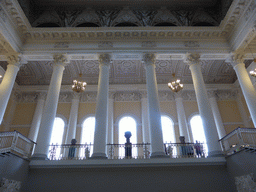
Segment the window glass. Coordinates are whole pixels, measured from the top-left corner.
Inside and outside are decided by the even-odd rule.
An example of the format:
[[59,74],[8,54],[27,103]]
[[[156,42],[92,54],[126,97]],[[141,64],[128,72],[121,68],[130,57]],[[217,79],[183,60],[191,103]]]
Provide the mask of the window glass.
[[174,143],[176,142],[174,130],[174,124],[171,118],[165,115],[162,115],[161,118],[162,127],[163,141],[165,143]]
[[[126,131],[130,131],[131,133],[130,142],[133,144],[137,144],[137,127],[136,122],[133,117],[128,116],[124,116],[126,117],[121,118],[119,122],[119,144],[125,144],[126,142],[126,140],[125,135],[124,137]],[[119,156],[124,157],[125,155],[125,149],[123,148],[119,148]],[[138,155],[138,151],[137,148],[133,148],[132,151],[132,156],[134,157]]]
[[[88,146],[90,151],[90,156],[92,155],[93,151],[93,146],[92,148],[93,143],[94,143],[94,139],[95,123],[95,117],[89,117],[85,119],[82,125],[81,143],[82,144],[92,144],[92,145],[90,146]],[[82,154],[80,155],[84,156],[83,154],[85,153],[81,152]]]

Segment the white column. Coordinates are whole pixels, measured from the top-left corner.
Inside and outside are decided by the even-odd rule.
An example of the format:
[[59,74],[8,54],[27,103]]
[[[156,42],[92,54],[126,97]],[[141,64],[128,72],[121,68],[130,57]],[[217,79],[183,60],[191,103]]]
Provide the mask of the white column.
[[179,128],[180,136],[184,136],[186,142],[190,142],[190,139],[188,131],[188,126],[185,113],[183,102],[182,96],[181,93],[183,92],[177,92],[179,93],[175,93],[175,97],[176,107],[178,119]]
[[231,63],[235,71],[238,78],[239,83],[246,102],[248,108],[254,125],[255,128],[256,126],[256,94],[255,89],[251,81],[248,73],[243,62],[244,61],[243,57],[245,56],[237,54],[232,54],[227,61]]
[[35,142],[37,141],[37,138],[41,121],[42,116],[43,112],[44,105],[46,96],[46,93],[39,93],[38,97],[37,98],[37,103],[33,118],[31,125],[31,126],[28,137],[29,138]]
[[148,105],[147,95],[146,93],[142,93],[141,104],[142,120],[142,125],[143,141],[145,143],[151,143],[150,138],[149,122]]
[[70,144],[72,139],[75,139],[76,137],[76,130],[77,122],[78,112],[80,99],[80,95],[81,94],[73,92],[72,95],[73,96],[72,101],[70,113],[68,127],[67,134],[65,142],[66,144]]
[[107,143],[113,144],[113,121],[114,105],[114,93],[109,93],[108,106],[108,131],[107,135],[108,135]]
[[211,106],[214,118],[217,129],[218,135],[220,140],[222,138],[226,135],[226,133],[223,123],[220,112],[218,106],[216,98],[216,94],[215,91],[208,91],[208,93],[210,105]]
[[15,94],[16,93],[11,94],[10,99],[11,101],[12,99],[11,103],[8,113],[4,116],[6,117],[3,122],[4,127],[4,131],[9,131],[10,129],[11,124],[12,122],[16,107],[17,102],[16,99],[17,101],[16,95],[17,97],[17,93]]
[[6,108],[12,91],[15,81],[17,74],[21,65],[27,63],[21,56],[13,55],[7,57],[8,61],[8,64],[7,69],[0,85],[0,124],[1,124],[3,119]]
[[164,157],[166,156],[164,150],[163,139],[161,121],[161,117],[159,101],[158,94],[157,83],[155,71],[155,55],[153,54],[145,54],[144,53],[143,58],[145,64],[146,72],[147,91],[148,101],[149,122],[149,123],[151,135],[151,147],[152,149],[151,158],[158,157]]
[[242,96],[240,92],[238,92],[236,98],[236,100],[238,107],[243,123],[246,128],[252,127],[251,126],[249,122],[249,119],[244,107],[242,100]]
[[96,106],[95,123],[95,127],[94,142],[92,158],[100,158],[104,159],[107,158],[106,155],[106,146],[108,119],[108,101],[109,81],[109,77],[110,59],[110,55],[108,54],[101,54],[99,57],[99,78],[98,83],[97,102]]
[[46,99],[42,117],[38,135],[37,142],[37,143],[33,157],[33,159],[45,160],[47,157],[49,150],[50,141],[54,122],[56,114],[59,96],[61,85],[63,73],[65,67],[68,63],[68,60],[66,55],[54,55],[53,71]]
[[191,71],[193,82],[197,100],[200,116],[201,116],[205,134],[207,144],[208,148],[208,155],[209,157],[222,156],[222,153],[220,145],[218,141],[219,140],[217,131],[213,115],[209,101],[207,95],[207,93],[203,79],[200,63],[200,58],[199,54],[187,54],[185,62],[187,62]]

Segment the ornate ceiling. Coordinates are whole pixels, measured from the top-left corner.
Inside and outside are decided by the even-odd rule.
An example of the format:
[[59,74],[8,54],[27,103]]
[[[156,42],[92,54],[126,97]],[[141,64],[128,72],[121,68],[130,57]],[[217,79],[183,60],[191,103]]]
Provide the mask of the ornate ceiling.
[[[146,84],[145,69],[141,61],[139,60],[114,60],[110,67],[110,84]],[[30,61],[21,67],[16,79],[17,85],[49,85],[52,72],[52,62],[48,61]],[[79,60],[74,60],[65,68],[62,83],[64,85],[71,85],[73,79],[77,79],[80,73],[82,73],[81,79],[85,81],[90,85],[96,84],[98,83],[99,67],[98,61],[94,60],[89,60],[85,61]],[[222,60],[202,61],[202,73],[206,84],[233,84],[237,78],[232,66]],[[160,84],[165,84],[172,80],[172,74],[175,73],[176,77],[181,79],[182,83],[188,84],[192,84],[192,77],[188,65],[184,64],[184,62],[180,60],[156,60],[156,69],[157,82]],[[0,62],[1,66],[6,70],[7,62]],[[246,68],[251,62],[251,60],[246,60]]]
[[168,1],[160,0],[151,1],[145,0],[136,1],[132,0],[117,1],[119,0],[108,1],[102,0],[87,1],[77,0],[72,1],[58,0],[46,0],[42,1],[24,0],[19,0],[19,3],[27,17],[30,23],[34,27],[113,27],[150,26],[218,26],[227,13],[228,9],[233,0],[179,0],[181,1],[171,0]]

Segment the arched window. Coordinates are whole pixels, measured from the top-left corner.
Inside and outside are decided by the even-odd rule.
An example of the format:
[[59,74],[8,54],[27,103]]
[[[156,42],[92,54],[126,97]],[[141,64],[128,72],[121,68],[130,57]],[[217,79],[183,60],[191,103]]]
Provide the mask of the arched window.
[[208,149],[206,143],[207,143],[205,135],[203,126],[201,116],[197,114],[198,115],[194,115],[190,120],[190,124],[193,137],[193,141],[195,142],[197,141],[201,143],[202,143],[206,144],[204,146],[204,151],[207,155]]
[[[82,124],[82,129],[81,140],[81,144],[92,144],[90,148],[89,146],[90,153],[90,157],[91,156],[93,152],[93,148],[92,146],[94,142],[94,138],[95,124],[95,117],[91,117],[93,116],[86,118]],[[83,156],[84,156],[84,150],[81,150],[80,155]]]
[[[119,122],[119,144],[125,144],[126,142],[126,140],[125,135],[124,137],[126,131],[130,131],[132,135],[130,139],[130,142],[133,144],[137,144],[137,126],[136,122],[134,118],[129,116],[124,116],[126,117],[122,117]],[[125,154],[124,148],[119,148],[119,156],[124,158]],[[132,151],[132,156],[134,157],[138,155],[138,151],[137,148],[133,148]]]
[[[65,123],[63,119],[59,117],[56,117],[54,121],[53,129],[52,130],[51,139],[49,144],[52,145],[60,145],[62,144],[64,131]],[[62,148],[58,147],[57,148],[55,152],[57,153],[49,153],[49,156],[51,159],[58,159],[62,157],[60,157],[61,149]],[[53,149],[54,148],[50,148],[51,152]],[[52,157],[50,157],[51,156],[52,154]]]
[[162,127],[163,141],[165,143],[174,143],[176,142],[174,128],[174,124],[172,119],[166,115],[162,115],[161,118]]

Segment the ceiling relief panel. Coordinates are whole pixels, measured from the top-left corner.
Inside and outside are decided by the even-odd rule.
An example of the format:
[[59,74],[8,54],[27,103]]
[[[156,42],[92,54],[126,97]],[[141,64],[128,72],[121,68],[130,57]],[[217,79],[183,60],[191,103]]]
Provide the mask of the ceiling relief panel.
[[[140,60],[114,60],[110,66],[110,74],[109,78],[110,84],[146,84],[146,73],[144,65]],[[16,82],[20,85],[49,85],[53,69],[51,61],[30,61],[21,67],[17,75]],[[87,82],[87,84],[97,84],[99,76],[99,62],[96,60],[73,60],[64,69],[62,84],[65,85],[71,85],[74,79],[79,79]],[[174,80],[172,74],[175,73],[175,77],[181,79],[182,83],[187,84],[192,84],[193,82],[189,66],[180,60],[157,60],[155,70],[158,84],[164,84]],[[227,84],[234,83],[237,78],[232,66],[227,63],[223,60],[202,61],[202,71],[205,84],[219,84],[223,83]],[[0,66],[6,70],[7,66],[7,61],[1,61]],[[247,59],[244,66],[248,67],[252,61]],[[81,78],[78,74],[82,74]]]

